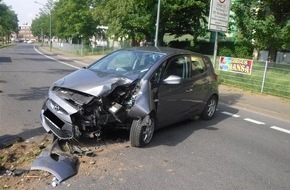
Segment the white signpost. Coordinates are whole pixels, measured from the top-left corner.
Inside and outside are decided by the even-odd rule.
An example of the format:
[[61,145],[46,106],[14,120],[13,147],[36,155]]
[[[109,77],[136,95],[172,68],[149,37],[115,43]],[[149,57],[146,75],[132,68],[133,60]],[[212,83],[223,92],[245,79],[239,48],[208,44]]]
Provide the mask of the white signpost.
[[209,19],[208,27],[210,31],[211,30],[221,32],[227,32],[228,30],[228,26],[230,11],[230,0],[211,0],[210,12]]
[[231,1],[229,0],[211,0],[210,12],[208,25],[208,29],[216,32],[215,42],[214,53],[214,65],[216,65],[217,48],[218,44],[218,32],[227,32],[228,30],[228,24],[229,20],[230,10]]

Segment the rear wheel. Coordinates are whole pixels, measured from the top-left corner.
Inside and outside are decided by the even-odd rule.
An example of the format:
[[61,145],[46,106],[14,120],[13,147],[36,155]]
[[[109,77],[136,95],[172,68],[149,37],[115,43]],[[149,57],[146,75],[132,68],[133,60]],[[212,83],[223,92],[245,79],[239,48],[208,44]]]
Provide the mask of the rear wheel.
[[130,134],[130,138],[131,146],[136,147],[142,147],[148,144],[149,144],[152,139],[155,127],[155,121],[153,117],[149,115],[142,120],[133,120],[131,127]]
[[217,97],[215,96],[211,96],[208,100],[206,104],[203,112],[201,116],[202,119],[208,120],[212,119],[216,111],[217,103]]

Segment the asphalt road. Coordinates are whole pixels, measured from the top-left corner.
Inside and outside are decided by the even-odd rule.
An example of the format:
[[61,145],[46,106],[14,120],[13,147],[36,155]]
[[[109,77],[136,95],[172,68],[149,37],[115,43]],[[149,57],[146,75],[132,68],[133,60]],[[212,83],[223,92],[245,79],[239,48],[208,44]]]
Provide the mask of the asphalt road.
[[40,54],[34,50],[34,46],[30,44],[22,43],[16,46],[0,49],[0,90],[2,91],[0,94],[1,100],[0,104],[1,108],[0,121],[0,134],[18,135],[24,138],[31,137],[45,131],[40,127],[39,116],[40,110],[45,99],[49,88],[55,80],[62,77],[75,70],[75,68],[69,67],[52,60]]
[[[212,121],[199,120],[182,122],[156,132],[151,144],[147,147],[142,149],[125,146],[110,152],[107,156],[110,160],[105,170],[97,171],[92,167],[85,175],[76,175],[53,189],[181,189],[276,189],[290,189],[290,133],[290,121],[249,110],[245,110],[220,103],[216,116]],[[39,112],[49,87],[53,81],[75,70],[75,68],[48,58],[36,52],[31,44],[20,44],[16,46],[0,50],[0,102],[1,109],[0,120],[0,137],[7,134],[18,135],[30,137],[44,133],[39,123]],[[44,184],[40,189],[51,189],[51,185]],[[70,61],[65,64],[75,64]]]

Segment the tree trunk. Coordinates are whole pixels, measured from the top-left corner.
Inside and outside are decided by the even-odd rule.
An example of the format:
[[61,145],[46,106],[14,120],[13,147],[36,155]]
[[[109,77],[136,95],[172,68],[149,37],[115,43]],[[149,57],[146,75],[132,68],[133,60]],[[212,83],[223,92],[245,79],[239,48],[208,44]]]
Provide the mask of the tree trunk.
[[4,31],[2,34],[2,46],[4,46]]
[[276,56],[277,50],[273,48],[270,48],[269,51],[268,60],[271,62],[275,62],[276,58]]

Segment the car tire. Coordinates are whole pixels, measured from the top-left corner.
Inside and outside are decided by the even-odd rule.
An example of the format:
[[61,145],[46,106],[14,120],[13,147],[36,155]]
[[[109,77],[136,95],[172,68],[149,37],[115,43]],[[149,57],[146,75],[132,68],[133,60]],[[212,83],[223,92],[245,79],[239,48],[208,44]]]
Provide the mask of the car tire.
[[215,96],[211,96],[208,100],[204,108],[203,112],[201,116],[201,118],[205,120],[209,120],[213,118],[216,111],[218,100],[217,102],[217,97]]
[[137,120],[133,120],[131,127],[130,134],[130,138],[131,146],[134,147],[142,147],[148,144],[149,144],[152,139],[155,127],[155,118],[149,115],[142,120],[141,119]]

